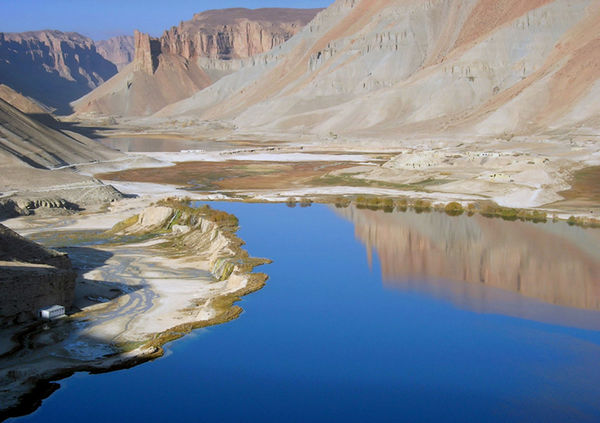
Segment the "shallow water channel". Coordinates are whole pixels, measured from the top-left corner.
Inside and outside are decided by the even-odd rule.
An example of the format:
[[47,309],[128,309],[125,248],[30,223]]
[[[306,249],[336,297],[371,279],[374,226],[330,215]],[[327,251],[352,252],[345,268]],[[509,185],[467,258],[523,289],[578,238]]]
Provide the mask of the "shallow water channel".
[[266,287],[240,301],[245,313],[233,322],[202,330],[169,345],[167,356],[131,369],[98,375],[79,374],[60,382],[61,386],[35,413],[14,421],[204,421],[208,422],[267,421],[500,421],[600,421],[600,231],[587,230],[560,223],[536,224],[466,216],[450,217],[440,213],[393,213],[316,205],[305,208],[290,208],[280,204],[217,203],[212,206],[234,213],[240,220],[240,234],[251,256],[271,258],[274,263],[260,268],[271,276]]

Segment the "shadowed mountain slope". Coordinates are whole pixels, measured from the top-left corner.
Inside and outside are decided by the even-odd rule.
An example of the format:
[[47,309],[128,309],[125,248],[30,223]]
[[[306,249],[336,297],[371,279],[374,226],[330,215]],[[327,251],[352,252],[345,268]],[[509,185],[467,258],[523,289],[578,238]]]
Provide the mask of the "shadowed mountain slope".
[[26,114],[51,114],[51,109],[32,98],[26,97],[12,89],[12,88],[4,84],[0,84],[0,98],[19,110]]
[[114,158],[119,157],[120,153],[109,149],[90,139],[75,133],[68,133],[51,128],[28,116],[6,102],[0,98],[0,167],[10,165],[26,165],[37,168],[51,168]]
[[117,73],[117,67],[97,52],[93,40],[76,33],[67,33],[51,30],[40,31],[19,33],[0,33],[0,83],[8,85],[27,96],[32,97],[56,109],[59,114],[71,113],[69,103],[85,94]]

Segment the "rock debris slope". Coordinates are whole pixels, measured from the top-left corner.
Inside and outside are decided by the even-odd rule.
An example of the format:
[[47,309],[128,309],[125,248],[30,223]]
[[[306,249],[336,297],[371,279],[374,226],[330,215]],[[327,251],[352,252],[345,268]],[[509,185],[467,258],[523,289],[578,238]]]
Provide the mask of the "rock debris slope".
[[485,136],[577,131],[584,133],[600,124],[599,82],[600,70],[600,3],[592,0],[401,0],[338,0],[290,40],[267,53],[254,58],[254,62],[193,96],[159,111],[157,117],[189,116],[198,119],[231,120],[241,129],[274,133],[311,132],[317,134],[344,134],[394,137],[399,134],[420,136],[462,134]]
[[203,12],[195,15],[191,21],[183,22],[167,31],[158,39],[136,32],[134,41],[135,51],[133,63],[127,66],[115,77],[98,89],[73,103],[76,112],[128,116],[142,116],[151,114],[168,105],[188,97],[242,66],[244,60],[265,52],[289,39],[314,17],[318,9],[228,9]]

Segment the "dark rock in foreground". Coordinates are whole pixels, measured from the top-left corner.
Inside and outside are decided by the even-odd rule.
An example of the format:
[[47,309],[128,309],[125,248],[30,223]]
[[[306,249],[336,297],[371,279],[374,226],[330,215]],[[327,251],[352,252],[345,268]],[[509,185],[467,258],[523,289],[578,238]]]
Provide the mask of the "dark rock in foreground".
[[71,307],[74,297],[76,273],[73,269],[69,257],[65,254],[44,247],[26,239],[10,229],[0,224],[0,324],[4,325],[33,319],[39,309],[56,304],[64,305],[67,309]]

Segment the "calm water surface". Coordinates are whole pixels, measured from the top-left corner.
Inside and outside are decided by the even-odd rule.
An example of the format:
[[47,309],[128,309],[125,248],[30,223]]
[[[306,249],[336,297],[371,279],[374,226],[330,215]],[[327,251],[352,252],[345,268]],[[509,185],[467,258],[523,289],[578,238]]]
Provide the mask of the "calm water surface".
[[557,224],[537,225],[467,217],[451,218],[441,214],[386,213],[352,209],[337,210],[322,205],[291,209],[281,205],[223,203],[215,206],[238,215],[241,235],[251,255],[272,258],[275,263],[261,268],[271,276],[266,288],[243,299],[244,314],[235,322],[199,331],[171,345],[167,357],[127,370],[100,375],[80,374],[61,382],[62,388],[52,395],[37,412],[18,421],[200,421],[204,422],[413,421],[537,421],[541,422],[600,421],[600,380],[599,245],[598,233]]

